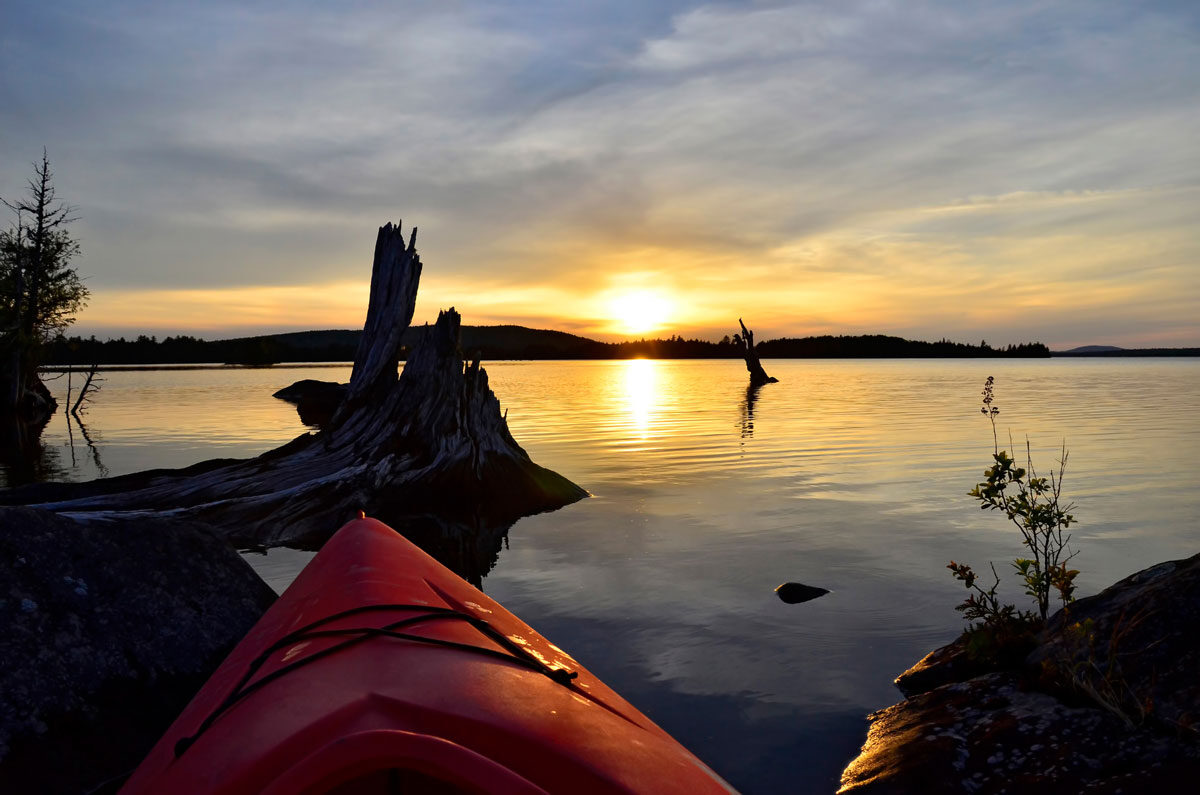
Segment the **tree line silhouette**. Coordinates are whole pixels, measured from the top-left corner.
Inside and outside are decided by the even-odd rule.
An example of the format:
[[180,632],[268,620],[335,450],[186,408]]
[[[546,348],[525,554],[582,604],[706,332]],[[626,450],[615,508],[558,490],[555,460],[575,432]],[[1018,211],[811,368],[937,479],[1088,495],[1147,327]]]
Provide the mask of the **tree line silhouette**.
[[787,338],[765,341],[758,345],[759,355],[764,358],[973,358],[1006,357],[1025,358],[1050,357],[1050,349],[1040,342],[1024,343],[993,348],[985,340],[976,345],[954,342],[944,339],[935,342],[917,341],[886,335],[826,336],[795,338]]
[[[49,365],[204,364],[264,365],[287,362],[326,362],[353,361],[358,342],[359,331],[319,331],[211,341],[189,335],[107,339],[59,336],[47,345],[43,360]],[[499,327],[463,327],[463,352],[489,360],[518,359],[627,359],[631,358],[700,359],[742,358],[743,350],[728,336],[716,342],[679,336],[608,343],[564,333],[503,326]],[[927,342],[882,335],[828,336],[774,339],[758,343],[757,350],[761,358],[898,358],[1049,357],[1050,351],[1044,344],[1035,342],[993,348],[984,341],[977,345],[947,341]],[[426,331],[419,326],[406,336],[402,357]]]

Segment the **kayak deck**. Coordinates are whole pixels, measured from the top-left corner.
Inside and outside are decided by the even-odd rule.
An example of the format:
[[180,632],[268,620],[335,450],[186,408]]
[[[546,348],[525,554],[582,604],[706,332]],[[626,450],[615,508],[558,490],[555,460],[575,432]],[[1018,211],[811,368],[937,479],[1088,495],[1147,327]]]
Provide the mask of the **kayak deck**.
[[512,792],[635,792],[680,793],[730,792],[729,786],[667,734],[568,655],[493,600],[449,571],[386,525],[361,518],[342,527],[230,655],[129,779],[123,792],[265,792]]

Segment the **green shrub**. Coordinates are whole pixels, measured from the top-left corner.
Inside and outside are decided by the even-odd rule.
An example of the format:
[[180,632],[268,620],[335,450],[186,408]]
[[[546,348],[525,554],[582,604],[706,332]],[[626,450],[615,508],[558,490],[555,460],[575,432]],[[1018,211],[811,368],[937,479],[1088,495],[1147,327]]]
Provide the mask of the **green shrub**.
[[1033,465],[1030,443],[1026,441],[1026,468],[1018,467],[1007,451],[999,449],[995,422],[1000,410],[994,404],[994,378],[989,376],[985,382],[981,411],[990,421],[993,433],[993,463],[984,473],[985,478],[968,493],[979,502],[981,510],[1000,511],[1019,531],[1026,556],[1015,558],[1012,564],[1023,584],[1025,592],[1036,604],[1036,611],[1018,610],[1014,605],[1001,603],[997,594],[1001,579],[992,564],[994,583],[986,589],[980,585],[978,576],[969,565],[952,561],[948,566],[954,577],[972,592],[957,608],[972,623],[967,631],[968,640],[979,653],[993,652],[1031,637],[1032,632],[1045,623],[1051,602],[1056,596],[1064,606],[1074,600],[1074,581],[1079,572],[1067,565],[1076,553],[1070,550],[1068,529],[1074,521],[1073,505],[1062,500],[1062,488],[1068,457],[1065,443],[1056,469],[1052,469],[1048,477],[1039,477]]

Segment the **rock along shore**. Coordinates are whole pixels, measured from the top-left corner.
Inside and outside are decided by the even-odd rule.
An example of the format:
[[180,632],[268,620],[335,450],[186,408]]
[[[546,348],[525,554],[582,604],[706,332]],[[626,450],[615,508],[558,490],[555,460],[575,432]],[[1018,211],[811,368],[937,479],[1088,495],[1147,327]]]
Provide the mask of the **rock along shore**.
[[92,522],[85,525],[46,511],[24,508],[0,508],[0,663],[0,790],[7,792],[88,792],[134,767],[225,656],[275,600],[274,593],[228,543],[201,525],[144,518],[116,523]]
[[867,795],[898,793],[1194,793],[1200,784],[1200,555],[1145,569],[1051,617],[1030,654],[1006,667],[990,667],[971,659],[961,639],[930,654],[895,680],[906,700],[872,714],[868,737],[859,756],[843,771],[840,793]]

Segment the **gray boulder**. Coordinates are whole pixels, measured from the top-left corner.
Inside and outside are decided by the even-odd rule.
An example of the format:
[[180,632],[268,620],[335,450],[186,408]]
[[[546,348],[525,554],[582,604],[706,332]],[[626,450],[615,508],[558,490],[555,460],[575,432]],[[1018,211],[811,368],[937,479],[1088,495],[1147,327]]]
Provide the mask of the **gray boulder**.
[[273,593],[229,544],[200,525],[147,519],[110,524],[93,521],[85,525],[62,516],[27,508],[0,508],[0,673],[0,780],[13,791],[82,792],[133,768],[223,658],[276,598]]

